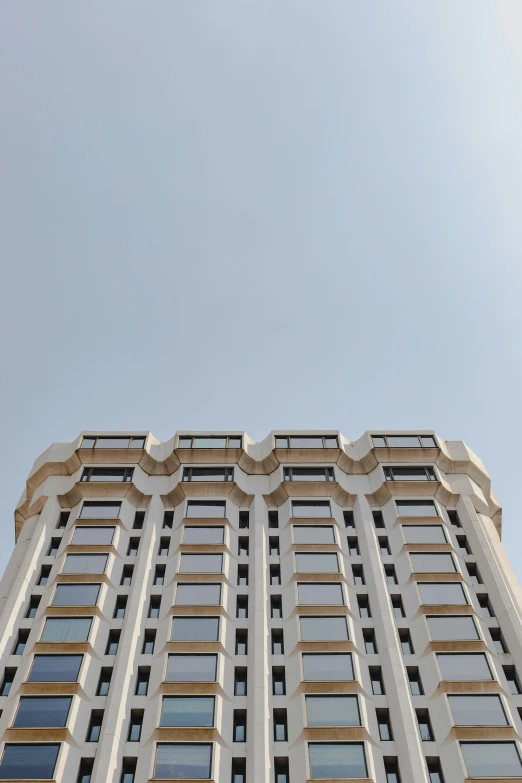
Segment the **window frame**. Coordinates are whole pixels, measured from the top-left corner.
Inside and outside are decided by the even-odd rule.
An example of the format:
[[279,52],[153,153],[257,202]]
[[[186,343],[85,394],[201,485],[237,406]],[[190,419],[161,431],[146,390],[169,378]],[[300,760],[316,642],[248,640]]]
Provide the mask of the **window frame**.
[[[220,467],[215,465],[207,466],[196,465],[198,466],[184,466],[181,481],[183,483],[234,483],[234,466],[228,466]],[[210,475],[206,476],[203,472],[197,473],[200,471],[215,471],[215,475]],[[194,481],[194,475],[203,477]],[[224,478],[218,478],[221,474]]]

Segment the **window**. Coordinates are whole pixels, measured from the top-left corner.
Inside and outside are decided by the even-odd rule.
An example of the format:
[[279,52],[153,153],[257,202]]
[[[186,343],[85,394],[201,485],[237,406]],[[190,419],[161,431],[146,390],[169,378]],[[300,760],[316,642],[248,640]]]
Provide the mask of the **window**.
[[238,556],[249,556],[249,541],[248,537],[242,537],[244,536],[238,538]]
[[12,686],[17,670],[16,668],[6,668],[4,672],[4,676],[0,688],[0,696],[8,696]]
[[271,619],[282,619],[282,601],[281,596],[271,596],[270,602],[271,604]]
[[18,633],[17,640],[14,647],[12,655],[22,655],[25,649],[28,640],[29,634],[29,629],[21,629]]
[[127,586],[131,585],[134,567],[133,565],[125,565],[122,570],[122,575],[120,585]]
[[200,449],[242,449],[242,437],[237,435],[225,436],[208,436],[204,437],[196,436],[188,436],[184,435],[179,437],[178,448],[191,449],[189,448]]
[[234,674],[234,696],[247,696],[247,669],[244,667],[235,667]]
[[226,518],[226,501],[188,501],[186,514],[187,518]]
[[360,553],[359,548],[358,539],[355,537],[349,537],[347,540],[349,552],[350,556],[359,556]]
[[123,758],[122,770],[121,783],[135,783],[135,777],[137,762],[137,758]]
[[212,744],[196,743],[192,742],[187,744],[179,743],[158,743],[157,745],[154,777],[162,779],[209,779],[211,776]]
[[440,762],[438,759],[427,759],[427,767],[430,780],[430,783],[444,783],[444,779],[442,773]]
[[375,528],[385,528],[385,526],[383,514],[381,510],[372,510],[372,512],[374,523]]
[[298,586],[298,596],[300,605],[344,605],[342,587],[340,584],[320,583],[300,583]]
[[270,536],[269,539],[269,556],[277,556],[280,554],[279,543],[279,537]]
[[164,585],[165,581],[165,574],[166,570],[165,565],[156,565],[155,569],[153,581],[153,585],[159,586]]
[[452,526],[457,527],[462,527],[460,520],[460,519],[456,510],[447,510],[448,517],[450,522]]
[[363,637],[365,648],[366,654],[377,654],[377,648],[375,636],[375,633],[373,629],[363,629]]
[[81,526],[75,527],[71,544],[76,545],[108,545],[112,544],[115,530],[115,527],[111,526],[85,526]]
[[482,594],[477,596],[478,603],[482,611],[482,615],[486,618],[490,618],[495,617],[493,609],[487,595]]
[[140,540],[139,538],[130,538],[128,547],[127,552],[127,556],[136,556],[138,552]]
[[247,655],[248,647],[248,631],[245,629],[236,629],[236,634],[235,655]]
[[354,512],[350,509],[351,510],[343,510],[343,516],[345,524],[345,528],[355,528]]
[[285,742],[288,740],[287,723],[287,713],[286,709],[274,709],[273,713],[274,735],[274,741],[281,741]]
[[149,667],[139,667],[138,670],[136,685],[135,695],[140,696],[147,696],[150,677],[150,671],[151,671]]
[[72,699],[72,696],[21,696],[15,719],[12,728],[60,728],[65,727]]
[[61,530],[66,528],[70,515],[70,510],[68,511],[64,511],[60,513],[57,525],[56,524],[56,529],[57,529]]
[[403,525],[402,528],[406,543],[411,544],[446,544],[447,540],[442,525]]
[[40,603],[41,597],[39,596],[31,596],[28,607],[25,617],[29,619],[33,619],[36,615],[37,610]]
[[505,726],[509,724],[505,714],[500,697],[497,695],[449,695],[448,697],[455,725],[458,726]]
[[417,668],[407,668],[407,674],[410,686],[411,694],[414,696],[423,695],[424,691],[423,690],[422,684],[419,672]]
[[380,551],[381,556],[391,555],[391,552],[388,539],[387,537],[379,537],[378,540]]
[[237,584],[239,586],[248,586],[248,576],[249,572],[248,565],[238,565],[238,569]]
[[218,641],[219,635],[219,617],[175,617],[173,622],[171,639],[174,641],[194,641],[207,642]]
[[461,583],[420,583],[418,584],[422,605],[466,605],[468,602]]
[[342,616],[308,616],[306,617],[300,617],[300,623],[301,639],[304,641],[349,641],[348,628],[346,618]]
[[391,596],[391,602],[393,613],[396,619],[405,618],[405,613],[401,597],[397,595],[393,595],[395,596]]
[[292,501],[292,516],[296,518],[330,518],[332,515],[330,501]]
[[118,648],[121,633],[120,630],[110,630],[105,655],[116,655]]
[[27,682],[76,682],[83,659],[83,655],[55,655],[35,654]]
[[183,543],[186,544],[223,544],[224,540],[224,526],[184,526]]
[[249,511],[247,510],[240,510],[239,513],[239,529],[248,529],[249,527]]
[[360,726],[361,722],[357,696],[345,695],[307,695],[305,698],[307,718],[307,725],[310,727],[335,727]]
[[275,757],[274,760],[274,765],[275,783],[290,783],[289,770],[289,763],[288,758],[279,758]]
[[215,682],[217,669],[217,654],[206,655],[194,654],[169,654],[167,664],[166,680],[169,682]]
[[80,518],[87,519],[115,519],[119,518],[121,509],[121,501],[84,501],[80,514]]
[[37,586],[43,586],[47,585],[48,580],[51,570],[51,566],[43,565],[41,569],[39,578],[37,582]]
[[248,618],[248,596],[244,595],[238,595],[236,601],[236,617],[242,619]]
[[185,583],[177,585],[175,604],[179,606],[183,605],[188,606],[219,605],[221,598],[221,584],[207,584]]
[[246,783],[246,758],[232,758],[232,783]]
[[367,778],[367,768],[363,743],[309,743],[309,752],[311,775],[311,779],[356,778]]
[[169,552],[170,544],[170,537],[161,537],[158,550],[158,556],[168,556]]
[[288,449],[286,448],[313,449],[331,448],[335,449],[338,448],[338,441],[336,436],[317,436],[313,435],[307,436],[278,436],[275,437],[275,448]]
[[101,732],[101,728],[104,714],[103,710],[91,710],[91,716],[90,721],[86,738],[86,742],[98,742]]
[[182,482],[232,482],[234,479],[234,471],[233,467],[215,468],[199,468],[187,467],[183,469],[183,473]]
[[223,554],[181,554],[180,573],[222,573]]
[[334,471],[333,467],[283,467],[283,481],[318,482],[335,482]]
[[14,744],[6,743],[0,766],[0,779],[52,780],[60,747],[60,744],[30,744],[26,743]]
[[499,778],[518,777],[522,776],[522,764],[515,742],[461,742],[461,748],[469,777],[490,777]]
[[79,774],[78,772],[77,783],[91,783],[91,778],[93,770],[94,760],[93,758],[82,758],[80,761]]
[[131,715],[128,734],[127,741],[132,742],[140,742],[143,720],[143,710],[137,710],[133,709],[135,710],[131,710]]
[[354,679],[354,674],[351,654],[347,653],[317,654],[315,653],[305,653],[302,655],[303,661],[304,681],[350,681]]
[[45,642],[87,642],[92,621],[92,617],[74,617],[66,618],[47,618],[40,641]]
[[413,571],[419,573],[453,573],[457,571],[454,561],[450,553],[410,553],[412,563]]
[[473,618],[468,616],[433,616],[427,618],[430,633],[433,641],[468,641],[477,640],[480,638],[476,627]]
[[435,503],[431,500],[396,500],[398,516],[403,517],[435,517],[439,516]]
[[286,688],[285,667],[272,667],[272,673],[273,695],[286,695]]
[[152,629],[147,629],[144,633],[144,639],[142,651],[143,654],[153,654],[154,650],[156,635],[156,631]]
[[143,528],[145,516],[145,511],[136,511],[135,513],[133,525],[133,529],[141,530]]
[[516,670],[514,666],[504,666],[503,669],[507,682],[509,691],[512,695],[517,695],[522,692],[518,676]]
[[355,566],[352,566],[352,571],[354,583],[355,585],[360,586],[365,585],[365,581],[363,567],[359,565]]
[[114,449],[143,449],[145,446],[145,436],[99,436],[94,435],[90,436],[84,436],[80,448],[84,449],[91,448]]
[[284,646],[283,631],[280,629],[273,629],[271,633],[272,649],[272,655],[280,655],[284,654]]
[[490,634],[497,653],[502,654],[508,653],[508,649],[499,628],[489,628]]
[[385,693],[384,686],[381,669],[380,667],[370,667],[369,672],[372,689],[372,693],[375,695],[384,695]]
[[451,654],[438,654],[437,658],[443,681],[480,681],[493,679],[491,671],[484,653],[459,653]]
[[336,553],[295,553],[296,571],[299,573],[339,573],[339,565]]
[[57,585],[52,602],[52,606],[96,606],[100,589],[100,584],[76,584],[62,583]]
[[433,741],[434,737],[429,716],[429,713],[427,709],[417,709],[416,712],[420,735],[422,741]]
[[49,548],[47,552],[47,556],[54,557],[57,553],[61,542],[61,538],[52,538],[50,544]]
[[417,466],[413,467],[399,466],[391,466],[383,468],[386,481],[437,481],[438,479],[432,466]]
[[357,600],[359,611],[359,616],[362,618],[371,618],[371,613],[369,599],[367,595],[358,595]]
[[69,554],[66,557],[62,572],[64,574],[104,574],[108,558],[108,555],[99,555],[95,554],[91,555],[73,555]]
[[389,709],[377,709],[376,712],[377,720],[378,724],[379,734],[381,741],[392,741],[393,737],[391,729],[391,726],[389,714]]
[[468,543],[466,536],[456,536],[457,545],[462,555],[468,555],[472,554],[471,549]]
[[97,689],[96,695],[101,696],[107,696],[109,691],[113,671],[112,667],[103,667],[101,670],[99,679]]
[[274,565],[270,565],[270,585],[275,586],[281,586],[281,579],[280,566]]
[[413,645],[411,639],[410,632],[406,629],[401,629],[399,632],[399,639],[403,656],[404,655],[409,655],[414,654],[414,650]]
[[470,581],[473,585],[477,586],[482,584],[482,579],[479,571],[475,563],[466,563],[466,569],[467,569]]
[[161,596],[151,596],[149,605],[148,618],[159,618],[160,614]]
[[386,580],[388,585],[397,585],[398,582],[395,569],[393,565],[385,565],[384,569]]
[[171,529],[173,528],[174,516],[174,510],[167,510],[164,512],[163,521],[163,529]]
[[246,710],[234,710],[233,715],[233,742],[246,742]]
[[335,544],[335,539],[333,526],[327,525],[316,526],[310,525],[293,525],[293,537],[296,544]]
[[434,436],[430,435],[372,435],[373,445],[376,448],[437,448],[437,444]]
[[399,772],[398,761],[396,757],[384,757],[384,763],[386,778],[386,783],[401,783],[400,778]]
[[133,467],[121,468],[113,468],[101,467],[99,468],[84,468],[80,481],[83,482],[109,482],[124,483],[132,481],[134,468]]
[[268,528],[275,529],[279,528],[279,518],[277,510],[268,510]]

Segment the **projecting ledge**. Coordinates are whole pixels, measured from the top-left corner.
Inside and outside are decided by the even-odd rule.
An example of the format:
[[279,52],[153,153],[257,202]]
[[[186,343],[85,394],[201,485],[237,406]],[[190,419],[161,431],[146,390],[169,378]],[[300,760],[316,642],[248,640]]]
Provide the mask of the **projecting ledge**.
[[219,739],[219,732],[214,728],[194,727],[190,728],[182,727],[158,727],[153,734],[153,740],[162,742],[179,741],[211,741]]
[[[325,778],[317,779],[309,779],[304,783],[374,783],[374,779],[370,778],[361,778],[347,778],[323,779]],[[499,781],[495,778],[495,783],[503,783],[503,781]]]

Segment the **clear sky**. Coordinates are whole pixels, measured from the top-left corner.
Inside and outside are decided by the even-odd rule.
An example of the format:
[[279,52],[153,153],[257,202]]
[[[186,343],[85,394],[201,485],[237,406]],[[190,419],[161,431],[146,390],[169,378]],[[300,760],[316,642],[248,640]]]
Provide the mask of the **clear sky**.
[[504,509],[504,539],[517,574],[522,577],[521,475],[522,113],[522,5],[521,0],[371,0],[180,0],[28,3],[6,0],[0,10],[0,159],[2,278],[0,394],[2,411],[0,569],[13,547],[13,510],[34,459],[53,441],[70,441],[83,429],[149,429],[163,441],[179,429],[243,429],[259,440],[274,428],[339,429],[352,440],[370,428],[434,428],[443,439],[463,439],[485,461]]

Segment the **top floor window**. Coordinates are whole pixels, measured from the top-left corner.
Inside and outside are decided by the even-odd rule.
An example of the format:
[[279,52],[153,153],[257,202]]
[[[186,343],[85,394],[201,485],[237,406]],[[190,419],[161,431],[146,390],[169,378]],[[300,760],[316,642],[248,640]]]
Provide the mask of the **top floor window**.
[[284,481],[305,481],[309,482],[314,481],[320,481],[331,482],[335,481],[334,472],[333,467],[284,467]]
[[183,476],[182,481],[187,482],[230,482],[234,480],[234,470],[232,467],[216,468],[194,468],[191,467],[183,469]]
[[438,479],[432,466],[389,466],[383,468],[385,477],[387,481],[437,481]]
[[338,448],[338,439],[334,436],[275,436],[275,447],[283,449],[297,449],[295,448],[307,449]]
[[438,448],[435,437],[431,435],[372,435],[373,446],[377,448]]
[[104,467],[98,468],[89,468],[85,467],[81,477],[81,482],[128,482],[132,481],[134,468],[108,468]]
[[84,436],[80,448],[84,449],[91,448],[114,449],[144,449],[146,437],[142,436]]
[[242,449],[242,440],[241,436],[210,436],[206,437],[196,436],[180,436],[178,442],[178,448],[192,449]]

